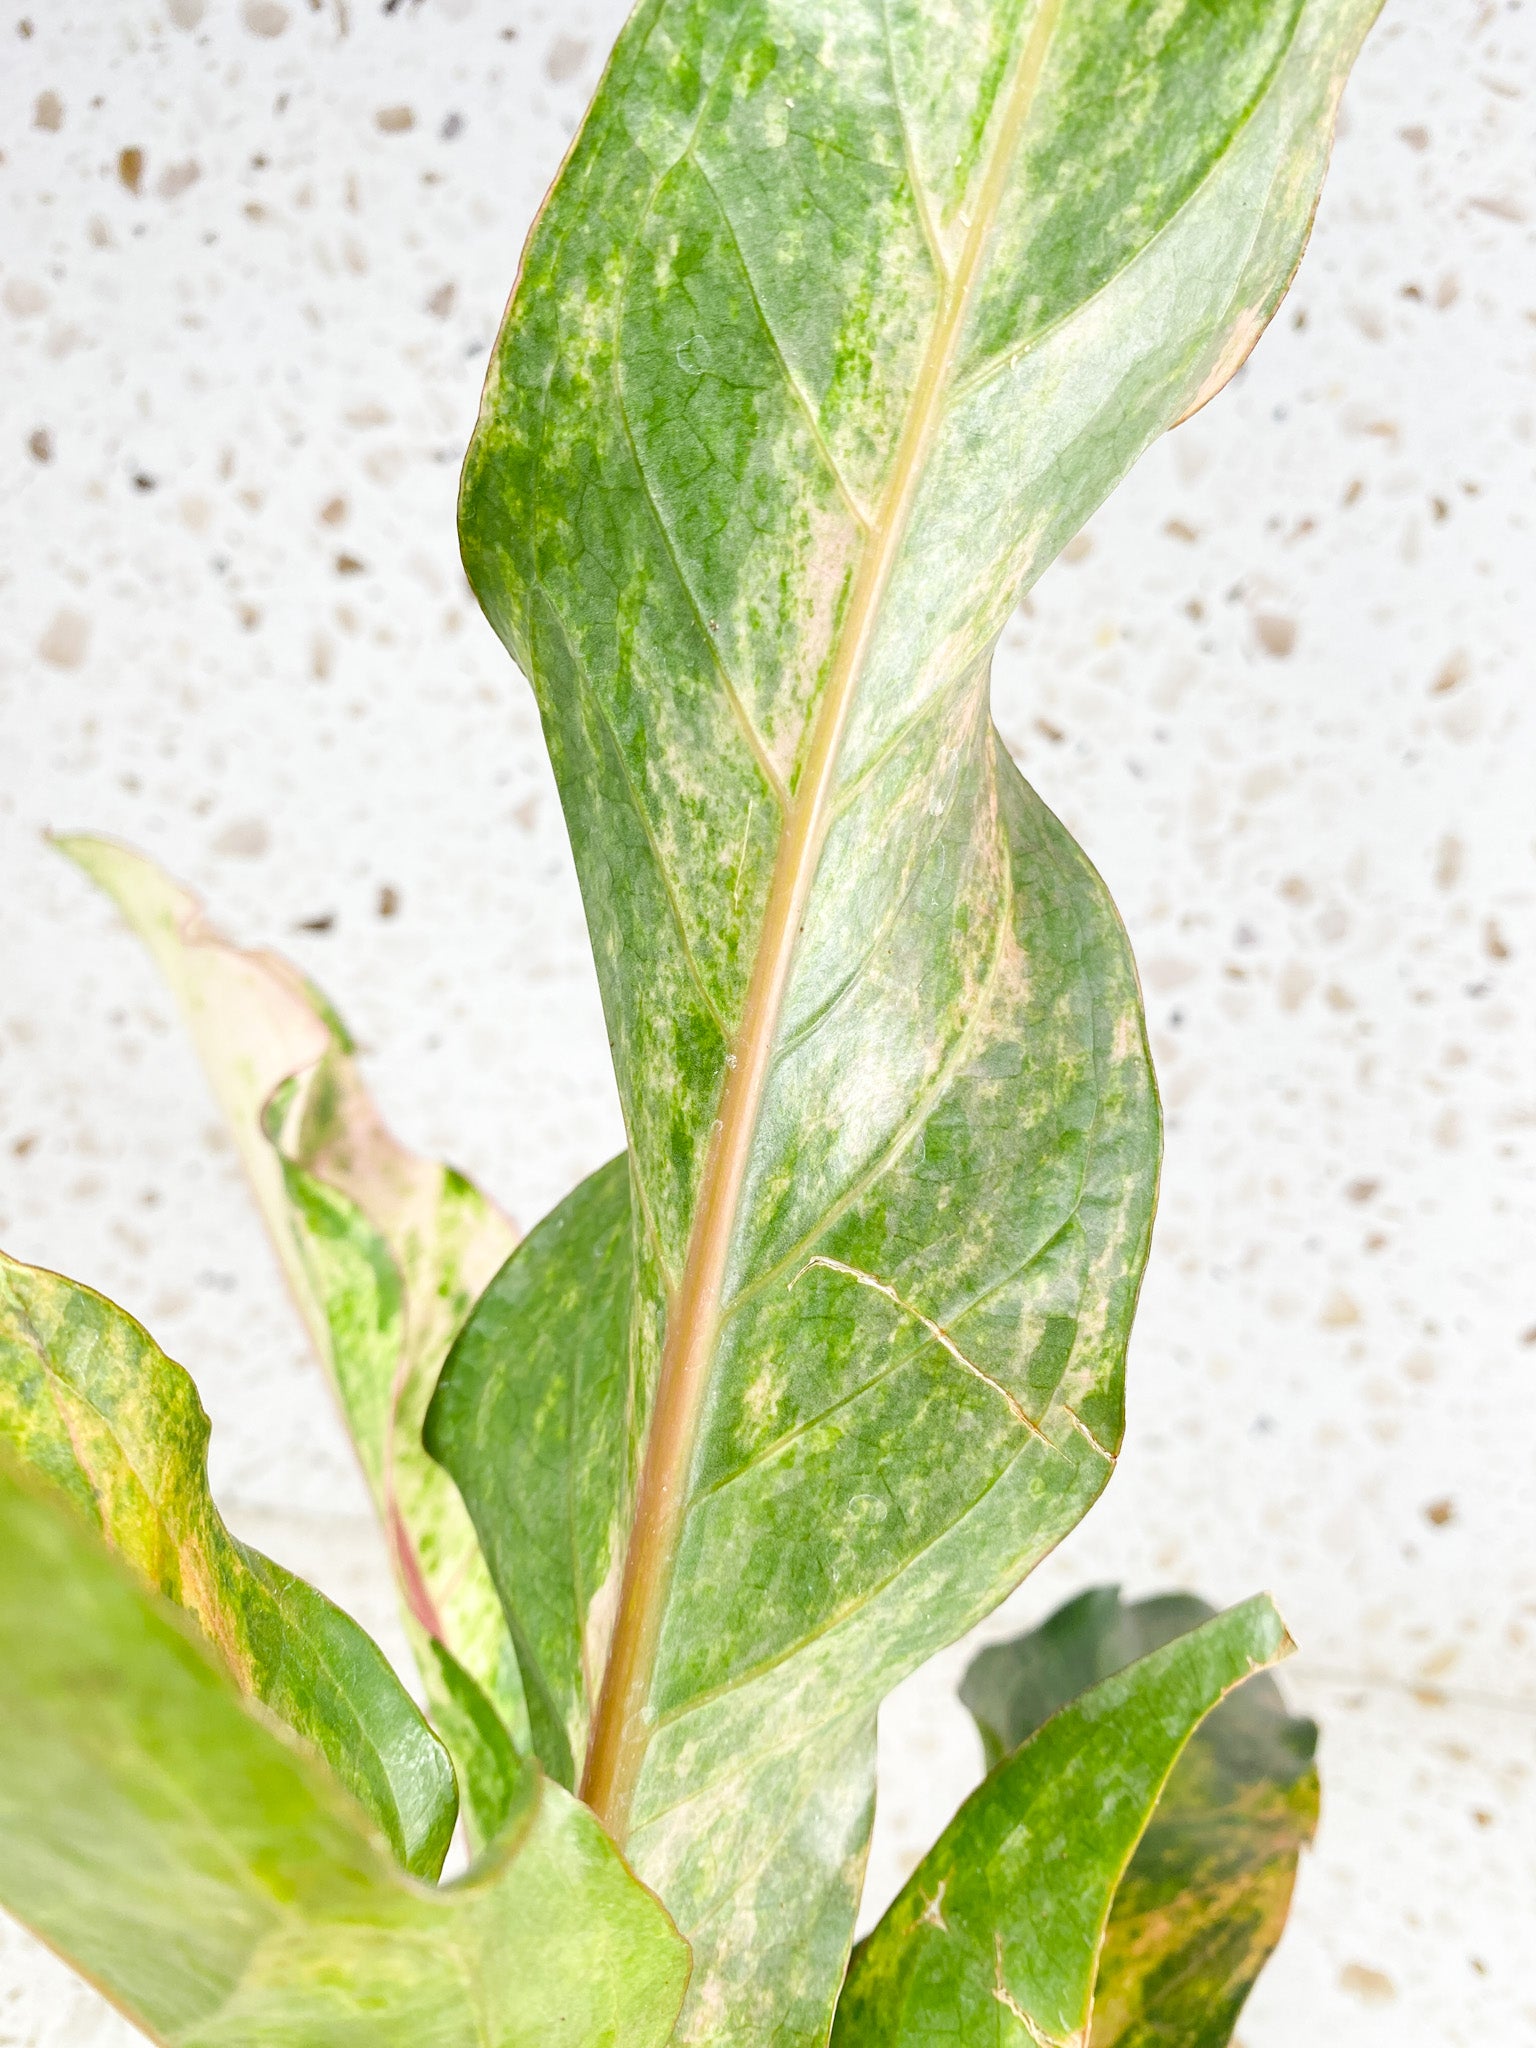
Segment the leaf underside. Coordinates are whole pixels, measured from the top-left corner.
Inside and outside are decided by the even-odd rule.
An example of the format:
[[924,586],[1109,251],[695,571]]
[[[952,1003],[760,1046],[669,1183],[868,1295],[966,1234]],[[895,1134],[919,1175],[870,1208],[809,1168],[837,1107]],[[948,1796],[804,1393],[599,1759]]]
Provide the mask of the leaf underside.
[[[1128,1864],[1190,1737],[1226,1693],[1291,1648],[1272,1603],[1260,1597],[1183,1633],[1064,1703],[1000,1762],[959,1812],[854,1958],[837,2012],[832,2048],[942,2048],[954,2043],[1080,2048],[1091,2037],[1095,2044],[1139,2038],[1122,2031],[1101,2032],[1094,2014],[1096,1977],[1103,1995],[1105,1930]],[[1191,2042],[1220,2036],[1141,2032],[1139,2040]]]
[[[1015,601],[1152,439],[1226,381],[1272,313],[1305,242],[1341,84],[1376,0],[755,0],[646,0],[631,21],[527,249],[466,467],[460,529],[471,582],[536,691],[581,879],[629,1138],[629,1157],[589,1183],[517,1252],[447,1366],[426,1435],[463,1490],[519,1639],[540,1755],[576,1779],[693,1942],[697,1966],[679,2040],[819,2044],[843,1973],[869,1833],[873,1714],[889,1685],[991,1608],[1078,1518],[1107,1478],[1122,1432],[1122,1357],[1149,1234],[1160,1136],[1134,975],[1113,909],[1086,860],[1015,772],[988,719],[989,654]],[[536,1420],[547,1463],[504,1450],[510,1416]]]
[[[1226,2048],[1248,1994],[1284,1930],[1300,1850],[1313,1836],[1319,1804],[1315,1724],[1290,1714],[1272,1677],[1252,1677],[1205,1719],[1175,1767],[1115,1897],[1098,1964],[1091,2048]],[[1013,1749],[1080,1691],[1202,1624],[1213,1610],[1190,1595],[1167,1595],[1125,1606],[1112,1586],[1083,1593],[1027,1636],[982,1652],[968,1671],[961,1693],[978,1723],[990,1764]]]
[[436,1891],[402,1873],[333,1778],[247,1706],[180,1613],[116,1561],[55,1490],[40,1491],[0,1452],[0,1904],[65,1954],[147,2033],[170,2048],[649,2048],[666,2043],[687,1981],[688,1954],[656,1900],[636,1882],[589,1812],[526,1766],[501,1841],[463,1881]]

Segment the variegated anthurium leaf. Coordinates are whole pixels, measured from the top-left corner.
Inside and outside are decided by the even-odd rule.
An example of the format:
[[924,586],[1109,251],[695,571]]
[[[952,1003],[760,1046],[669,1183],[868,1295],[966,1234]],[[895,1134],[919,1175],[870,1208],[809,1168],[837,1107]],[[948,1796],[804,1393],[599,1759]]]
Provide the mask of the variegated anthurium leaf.
[[[1246,1998],[1284,1929],[1300,1850],[1313,1836],[1319,1805],[1315,1724],[1289,1715],[1274,1679],[1260,1674],[1247,1681],[1204,1720],[1175,1767],[1115,1897],[1098,1965],[1090,2048],[1227,2048]],[[1081,1594],[1025,1637],[985,1650],[973,1661],[961,1695],[976,1717],[990,1765],[1018,1746],[1081,1691],[1203,1624],[1215,1611],[1195,1597],[1176,1593],[1123,1606],[1116,1587]]]
[[[967,1801],[853,1959],[838,2009],[831,2048],[951,2048],[954,2043],[1087,2048],[1104,1929],[1122,1876],[1183,1748],[1205,1715],[1236,1685],[1292,1648],[1273,1605],[1262,1596],[1216,1617],[1096,1684],[1054,1714],[996,1767]],[[1195,2034],[1151,2037],[1192,2043]]]
[[[434,1878],[442,1866],[458,1810],[450,1762],[371,1638],[316,1590],[229,1535],[209,1493],[205,1468],[210,1426],[192,1381],[127,1314],[91,1289],[0,1255],[0,1443],[66,1497],[150,1586],[193,1616],[242,1689],[322,1754],[410,1870]],[[38,1699],[33,1710],[51,1714],[54,1703]]]
[[180,1613],[121,1567],[79,1517],[0,1454],[0,1903],[66,1956],[151,2037],[174,2048],[664,2048],[684,1992],[688,1953],[657,1900],[638,1883],[588,1811],[525,1764],[501,1838],[463,1880],[436,1890],[402,1872],[338,1785],[241,1698]]
[[[1014,602],[1150,441],[1233,374],[1284,291],[1309,227],[1341,84],[1377,0],[643,0],[527,246],[466,467],[460,529],[471,582],[537,692],[583,887],[630,1142],[632,1268],[623,1342],[587,1376],[621,1404],[620,1588],[599,1683],[608,1554],[531,1551],[501,1566],[509,1607],[548,1619],[547,1721],[586,1741],[580,1783],[695,1944],[696,1974],[681,2039],[819,2043],[841,1978],[868,1834],[874,1708],[892,1682],[993,1605],[1079,1516],[1106,1479],[1121,1433],[1121,1357],[1149,1233],[1159,1136],[1133,973],[1113,911],[1088,864],[1014,771],[987,717],[989,653]],[[552,1468],[545,1503],[512,1503],[488,1441],[428,1425],[482,1529],[550,1526],[572,1482]],[[529,1253],[523,1298],[582,1292],[557,1243]]]
[[[517,1241],[514,1226],[461,1175],[404,1150],[386,1130],[360,1079],[347,1033],[331,1008],[294,968],[274,954],[237,949],[210,926],[197,900],[142,857],[105,840],[76,836],[57,842],[110,895],[154,956],[181,1007],[234,1137],[271,1238],[318,1353],[330,1373],[385,1530],[406,1620],[436,1719],[459,1764],[471,1835],[484,1842],[495,1832],[497,1772],[482,1779],[483,1751],[464,1709],[470,1683],[525,1748],[527,1725],[515,1655],[469,1519],[453,1485],[421,1449],[420,1426],[444,1357],[467,1311]],[[458,1676],[449,1687],[434,1642],[442,1647]]]

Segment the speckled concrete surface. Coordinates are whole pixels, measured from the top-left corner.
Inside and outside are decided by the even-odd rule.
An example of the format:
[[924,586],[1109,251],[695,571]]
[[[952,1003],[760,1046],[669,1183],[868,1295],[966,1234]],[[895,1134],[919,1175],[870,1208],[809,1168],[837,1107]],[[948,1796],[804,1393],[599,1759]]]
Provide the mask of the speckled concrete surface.
[[[1019,1627],[1085,1581],[1191,1585],[1220,1601],[1270,1585],[1303,1645],[1289,1688],[1324,1724],[1325,1820],[1284,1948],[1242,2022],[1246,2048],[1536,2043],[1536,1332],[1533,1015],[1536,1005],[1532,513],[1536,434],[1536,7],[1469,0],[1392,0],[1359,70],[1312,251],[1280,320],[1234,388],[1156,450],[1010,627],[997,669],[998,718],[1024,765],[1108,875],[1138,946],[1170,1117],[1164,1207],[1133,1362],[1130,1447],[1103,1506],[988,1630]],[[164,998],[104,907],[39,842],[45,824],[115,831],[202,888],[233,932],[283,945],[330,990],[369,1049],[371,1074],[401,1134],[464,1165],[530,1223],[620,1139],[580,908],[529,696],[473,611],[453,550],[452,491],[484,360],[527,223],[593,85],[617,7],[424,0],[13,0],[0,20],[0,491],[0,864],[0,1242],[107,1288],[195,1371],[216,1424],[214,1478],[235,1526],[326,1586],[398,1649],[361,1489]],[[887,1897],[979,1769],[954,1692],[961,1650],[907,1684],[886,1713],[871,1904]],[[111,2048],[137,2037],[23,1935],[0,1931],[0,2045]]]

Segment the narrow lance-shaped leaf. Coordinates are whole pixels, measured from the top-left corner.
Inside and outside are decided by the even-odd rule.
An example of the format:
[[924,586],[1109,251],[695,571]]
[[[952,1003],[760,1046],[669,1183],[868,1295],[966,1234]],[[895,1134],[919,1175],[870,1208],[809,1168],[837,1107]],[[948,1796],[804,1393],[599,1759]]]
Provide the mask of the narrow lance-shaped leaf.
[[1180,1753],[1203,1717],[1236,1685],[1292,1647],[1270,1600],[1260,1597],[1217,1617],[1098,1683],[1055,1713],[995,1769],[967,1801],[853,1959],[837,2012],[832,2048],[951,2048],[951,2043],[1086,2048],[1105,1928],[1122,1876]]
[[[1223,2048],[1230,2042],[1242,2005],[1284,1929],[1300,1849],[1312,1838],[1319,1802],[1314,1723],[1288,1714],[1275,1680],[1262,1674],[1247,1681],[1206,1718],[1176,1765],[1116,1895],[1098,1965],[1091,2048]],[[1110,1586],[1080,1595],[1023,1638],[982,1651],[968,1672],[961,1691],[979,1726],[990,1763],[1012,1750],[1080,1691],[1200,1625],[1214,1610],[1190,1595],[1165,1595],[1126,1606]]]
[[[576,1653],[596,1632],[563,1625],[563,1668],[539,1676],[572,1741],[589,1725],[583,1787],[694,1941],[697,1971],[681,2038],[819,2043],[843,1968],[867,1838],[874,1709],[890,1683],[992,1606],[1079,1516],[1105,1480],[1121,1434],[1123,1347],[1148,1240],[1159,1136],[1133,975],[1115,915],[1086,861],[1018,778],[987,718],[989,650],[1017,598],[1153,437],[1220,386],[1261,331],[1294,268],[1313,209],[1338,92],[1376,0],[784,0],[644,0],[529,242],[466,468],[460,527],[471,581],[537,693],[585,897],[631,1148],[631,1252],[626,1339],[593,1375],[623,1406],[623,1578],[599,1691]],[[453,1371],[432,1436],[486,1533],[515,1519],[492,1442],[469,1426],[477,1402]],[[578,1611],[570,1562],[534,1550],[499,1567],[512,1611]],[[574,1266],[527,1252],[526,1297],[560,1295]]]
[[[434,1878],[442,1866],[458,1810],[448,1759],[377,1647],[353,1621],[312,1588],[229,1534],[207,1489],[208,1423],[192,1381],[125,1312],[91,1289],[0,1255],[0,1443],[62,1494],[149,1585],[192,1615],[241,1688],[321,1753],[410,1869]],[[38,1700],[33,1711],[53,1712],[53,1703]]]
[[[58,844],[105,889],[152,953],[186,1016],[196,1047],[227,1118],[268,1230],[317,1351],[330,1374],[383,1523],[409,1629],[438,1722],[459,1760],[472,1835],[487,1840],[497,1823],[493,1771],[485,1799],[469,1759],[482,1753],[463,1711],[463,1681],[472,1681],[524,1746],[528,1733],[516,1660],[471,1524],[453,1485],[421,1449],[420,1426],[444,1357],[467,1311],[516,1242],[512,1225],[463,1176],[402,1149],[385,1129],[357,1071],[350,1040],[334,1012],[294,968],[271,953],[237,949],[210,927],[197,901],[147,860],[105,840],[71,836]],[[435,1642],[460,1670],[458,1689],[445,1688]]]
[[242,1700],[179,1613],[126,1572],[72,1510],[37,1490],[0,1453],[0,1902],[70,1960],[165,2048],[664,2048],[684,1991],[688,1953],[656,1900],[638,1884],[589,1812],[525,1765],[499,1842],[464,1880],[436,1891],[401,1872],[337,1785]]

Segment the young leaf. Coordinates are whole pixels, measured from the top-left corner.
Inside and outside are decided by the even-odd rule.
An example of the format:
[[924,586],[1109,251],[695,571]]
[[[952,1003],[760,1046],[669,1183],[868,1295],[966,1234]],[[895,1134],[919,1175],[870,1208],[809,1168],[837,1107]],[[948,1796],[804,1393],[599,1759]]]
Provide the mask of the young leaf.
[[[460,529],[471,582],[537,692],[582,883],[630,1141],[635,1245],[630,1339],[598,1375],[655,1395],[626,1416],[639,1470],[610,1652],[596,1700],[569,1647],[549,1693],[592,1714],[583,1788],[694,1940],[698,1969],[683,2038],[819,2042],[843,1965],[866,1839],[874,1705],[894,1680],[992,1606],[1078,1517],[1106,1478],[1121,1432],[1121,1355],[1147,1243],[1159,1138],[1134,981],[1114,915],[1087,863],[1017,778],[986,716],[989,652],[1016,599],[1153,437],[1221,386],[1269,318],[1305,241],[1341,83],[1377,0],[753,0],[643,0],[529,242],[466,467]],[[511,1511],[492,1474],[473,1510],[483,1530]],[[440,1443],[468,1490],[473,1451]]]
[[[1206,1718],[1177,1763],[1117,1893],[1098,1965],[1091,2048],[1226,2048],[1246,1998],[1284,1928],[1300,1849],[1312,1838],[1318,1807],[1314,1723],[1289,1716],[1274,1680],[1262,1674],[1247,1681]],[[1170,1595],[1125,1606],[1112,1586],[1081,1594],[1026,1637],[983,1651],[968,1670],[961,1694],[977,1719],[990,1763],[1014,1748],[1079,1691],[1202,1624],[1214,1611],[1190,1595]]]
[[128,1315],[93,1290],[0,1255],[0,1444],[61,1492],[148,1584],[193,1616],[241,1688],[322,1754],[410,1870],[435,1878],[451,1838],[458,1805],[450,1762],[376,1646],[354,1622],[311,1587],[229,1535],[208,1491],[206,1467],[209,1425],[191,1380]]
[[838,2009],[832,2048],[937,2048],[940,2043],[996,2041],[1046,2048],[1085,2048],[1101,1945],[1116,1889],[1180,1752],[1205,1714],[1234,1686],[1291,1648],[1273,1604],[1260,1597],[1215,1618],[1100,1682],[1054,1715],[996,1768],[960,1811],[854,1958]]
[[[389,1136],[363,1086],[345,1029],[324,999],[277,955],[239,950],[211,928],[196,900],[143,858],[100,838],[69,837],[57,843],[108,892],[155,958],[180,1005],[231,1130],[292,1292],[335,1387],[385,1529],[407,1624],[435,1713],[462,1730],[430,1644],[439,1642],[526,1746],[527,1726],[515,1656],[467,1514],[455,1489],[420,1447],[421,1422],[447,1351],[470,1306],[516,1243],[511,1224],[462,1175],[408,1153]],[[460,1759],[474,1839],[490,1839],[473,1791],[481,1778]]]
[[433,1891],[394,1866],[336,1784],[242,1701],[178,1612],[122,1569],[74,1513],[31,1485],[0,1455],[0,1901],[98,1985],[129,2017],[168,2048],[603,2048],[663,2048],[684,1993],[688,1953],[657,1901],[636,1882],[591,1815],[526,1765],[506,1832],[464,1881]]

